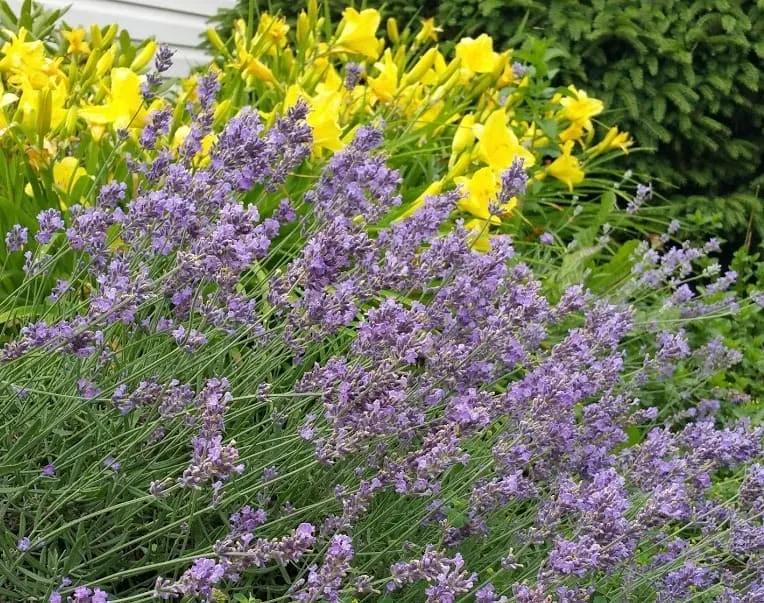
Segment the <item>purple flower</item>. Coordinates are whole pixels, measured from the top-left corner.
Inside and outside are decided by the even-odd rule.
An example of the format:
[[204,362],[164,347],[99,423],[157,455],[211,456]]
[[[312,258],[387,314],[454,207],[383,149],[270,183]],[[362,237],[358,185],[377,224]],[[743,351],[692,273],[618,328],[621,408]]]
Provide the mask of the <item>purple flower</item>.
[[553,245],[555,241],[554,237],[551,233],[547,232],[543,232],[539,237],[539,242],[543,245]]
[[103,463],[106,468],[111,470],[115,472],[119,471],[121,467],[121,463],[112,456],[109,456],[104,459]]
[[21,537],[17,543],[17,549],[22,552],[28,551],[31,545],[31,540],[27,537]]
[[10,231],[6,235],[5,242],[8,253],[12,253],[20,250],[28,241],[28,229],[17,224],[12,227]]
[[52,477],[54,476],[56,472],[56,468],[54,464],[52,463],[48,463],[50,464],[45,465],[42,470],[42,475],[48,477]]
[[49,243],[53,235],[57,232],[63,229],[65,225],[60,212],[54,209],[48,209],[40,212],[37,217],[39,228],[35,236],[36,240],[40,243],[45,244]]
[[62,597],[59,591],[54,591],[50,594],[48,602],[51,603],[62,603]]
[[357,63],[349,62],[345,66],[345,73],[344,86],[346,90],[352,90],[359,84],[364,71],[363,66]]

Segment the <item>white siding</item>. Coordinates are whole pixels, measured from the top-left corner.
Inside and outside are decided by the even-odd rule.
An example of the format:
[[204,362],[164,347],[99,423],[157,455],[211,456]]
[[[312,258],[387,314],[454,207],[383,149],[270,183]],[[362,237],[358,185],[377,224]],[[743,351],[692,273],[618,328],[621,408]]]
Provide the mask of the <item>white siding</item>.
[[[62,8],[71,5],[62,19],[71,26],[88,26],[94,23],[104,26],[114,23],[127,30],[133,39],[139,40],[152,37],[176,49],[174,64],[171,71],[171,75],[185,75],[191,65],[198,64],[205,60],[204,52],[195,47],[201,42],[200,34],[207,28],[207,19],[216,13],[219,8],[230,7],[235,4],[235,0],[40,0],[41,4],[51,8]],[[10,0],[11,9],[18,10],[22,3],[22,0]]]

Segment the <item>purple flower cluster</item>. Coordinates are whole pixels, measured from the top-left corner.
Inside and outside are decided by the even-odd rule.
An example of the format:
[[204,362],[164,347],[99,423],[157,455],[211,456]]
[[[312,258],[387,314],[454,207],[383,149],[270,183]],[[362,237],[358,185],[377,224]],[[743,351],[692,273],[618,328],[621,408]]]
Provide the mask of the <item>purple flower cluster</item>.
[[[392,594],[422,582],[427,602],[450,602],[468,594],[480,602],[588,601],[598,580],[618,576],[625,593],[646,572],[657,600],[680,600],[712,585],[731,593],[762,590],[752,577],[761,566],[762,428],[746,420],[718,424],[715,398],[702,398],[694,410],[669,420],[640,400],[645,379],[673,377],[681,363],[703,379],[741,360],[718,339],[693,349],[687,331],[652,329],[650,341],[635,359],[628,340],[637,330],[639,312],[625,300],[597,296],[574,284],[552,297],[505,237],[496,237],[487,253],[473,252],[465,226],[443,228],[459,197],[456,191],[430,197],[411,216],[389,223],[384,218],[400,201],[400,175],[385,164],[380,129],[361,126],[351,144],[333,156],[304,198],[313,212],[291,231],[300,247],[276,254],[274,248],[292,243],[279,230],[298,216],[281,187],[311,153],[306,104],[298,103],[267,130],[255,109],[245,109],[223,127],[204,162],[199,160],[202,139],[212,131],[216,76],[200,78],[198,116],[177,153],[164,148],[169,114],[153,113],[140,141],[151,160],[135,166],[143,184],[129,200],[123,182],[104,184],[93,207],[72,207],[68,229],[55,209],[40,213],[36,240],[43,245],[62,232],[81,270],[54,295],[82,296],[53,320],[29,323],[1,352],[4,364],[54,353],[82,368],[69,388],[92,408],[108,399],[133,427],[146,428],[152,448],[161,449],[167,432],[180,431],[181,450],[190,437],[192,458],[173,488],[212,488],[214,507],[230,501],[220,491],[260,449],[257,429],[231,418],[250,411],[232,407],[238,382],[266,358],[273,385],[241,392],[277,424],[296,457],[315,455],[323,475],[332,475],[326,508],[310,512],[276,495],[291,474],[283,463],[264,454],[239,494],[258,501],[231,514],[229,532],[177,579],[157,579],[155,596],[210,598],[221,583],[244,583],[244,572],[272,564],[301,572],[282,592],[296,601],[341,601],[353,590],[370,593],[383,581]],[[626,291],[631,295],[667,285],[682,318],[732,307],[734,274],[726,273],[698,294],[686,282],[712,249],[683,245],[660,252],[643,246]],[[367,576],[364,562],[380,543],[371,541],[367,521],[387,505],[406,508],[407,525],[421,541],[374,568],[389,566],[389,575]],[[167,358],[183,360],[192,376],[122,372],[120,339],[169,349]],[[501,202],[524,193],[528,176],[518,160],[502,176]],[[740,474],[738,500],[720,503],[712,487],[714,476]],[[282,389],[308,405],[301,416],[276,405]],[[73,601],[106,601],[104,592],[79,586]],[[160,479],[149,486],[156,499],[166,496],[174,480]],[[304,521],[286,535],[275,526],[295,513]],[[497,548],[483,577],[486,559],[469,555],[482,546]],[[27,243],[21,227],[7,234],[15,249]],[[716,550],[740,561],[721,569]],[[647,202],[652,189],[641,186],[633,205]],[[120,461],[109,455],[101,467],[121,472]],[[155,65],[159,74],[169,59],[163,50]],[[694,546],[690,535],[701,534],[709,546]],[[32,543],[21,538],[18,549],[28,551]],[[215,376],[222,365],[231,379]]]

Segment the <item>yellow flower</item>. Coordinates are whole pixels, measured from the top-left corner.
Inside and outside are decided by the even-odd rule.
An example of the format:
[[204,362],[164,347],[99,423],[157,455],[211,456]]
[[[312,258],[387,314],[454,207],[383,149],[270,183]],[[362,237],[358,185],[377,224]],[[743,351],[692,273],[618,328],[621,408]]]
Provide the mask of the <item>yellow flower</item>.
[[381,20],[379,12],[374,9],[365,9],[359,12],[349,7],[343,11],[343,19],[340,26],[340,34],[334,45],[336,51],[360,54],[375,60],[379,55],[380,49],[379,43],[375,35]]
[[368,79],[368,85],[380,101],[387,102],[392,101],[397,90],[398,82],[398,68],[394,60],[389,48],[385,50],[382,61],[376,63],[375,66],[379,72],[379,76]]
[[421,19],[421,28],[415,37],[415,41],[420,44],[430,40],[437,42],[438,40],[438,33],[442,32],[442,28],[435,26],[434,18]]
[[562,96],[559,101],[563,108],[559,112],[560,117],[569,121],[574,124],[582,126],[584,130],[589,131],[593,129],[591,118],[601,113],[604,109],[604,104],[601,100],[594,98],[590,98],[585,91],[577,89],[572,85],[567,88],[572,92],[572,96]]
[[458,126],[452,142],[452,158],[454,158],[463,151],[469,148],[474,144],[475,138],[474,128],[475,122],[475,115],[470,113],[464,116]]
[[339,151],[344,145],[340,139],[342,131],[339,125],[339,112],[342,96],[339,92],[327,90],[313,97],[310,101],[311,109],[306,119],[307,123],[312,128],[314,151],[324,149],[332,151]]
[[[201,146],[194,159],[195,165],[206,165],[209,161],[209,153],[213,145],[217,140],[217,136],[214,132],[202,137]],[[190,127],[186,125],[182,125],[175,130],[170,145],[173,150],[177,151],[191,131]]]
[[494,52],[492,38],[486,34],[482,34],[476,39],[465,37],[456,45],[456,57],[461,59],[462,67],[474,73],[490,73],[494,68],[499,57],[498,53]]
[[[258,37],[262,36],[277,48],[283,48],[287,43],[287,36],[290,28],[283,17],[276,17],[264,12],[260,17],[257,33]],[[275,47],[271,50],[275,51]]]
[[[53,181],[56,187],[65,195],[69,195],[72,191],[79,180],[84,177],[88,177],[87,171],[79,165],[78,159],[74,157],[65,157],[60,160],[55,162],[52,169]],[[33,190],[31,184],[27,184],[24,189],[25,193],[29,196],[33,196]],[[59,202],[62,210],[66,210],[67,206],[62,198]]]
[[69,44],[67,50],[67,54],[75,54],[88,55],[90,52],[90,48],[88,43],[85,39],[87,33],[82,27],[68,31],[63,31],[62,34]]
[[248,55],[246,58],[246,62],[243,64],[241,74],[243,79],[254,78],[269,83],[275,82],[275,78],[269,67],[268,67],[258,59]]
[[146,111],[143,105],[143,100],[140,90],[140,78],[136,73],[127,68],[116,68],[111,70],[111,78],[109,100],[104,105],[80,108],[79,115],[87,121],[92,126],[104,126],[110,124],[116,129],[133,128],[142,127],[145,119]]
[[634,142],[630,137],[629,132],[618,132],[618,127],[616,126],[609,129],[604,139],[590,149],[592,153],[597,154],[620,148],[623,152],[628,154],[628,147],[632,146]]
[[496,170],[502,170],[510,166],[515,157],[521,157],[524,161],[524,165],[526,169],[535,164],[535,156],[527,149],[520,144],[514,132],[507,124],[507,120],[504,110],[500,109],[491,113],[483,126],[475,128],[479,139],[478,149],[478,158]]
[[579,159],[571,155],[574,143],[574,141],[570,140],[562,145],[561,149],[563,153],[550,164],[546,167],[546,172],[550,175],[566,184],[569,190],[572,191],[574,186],[584,180],[585,174],[580,165]]
[[484,220],[475,218],[469,221],[465,224],[465,228],[469,233],[468,237],[471,244],[471,249],[484,253],[490,251],[491,247],[491,236],[489,233],[489,224]]
[[38,40],[26,41],[27,34],[29,33],[24,27],[20,27],[18,34],[10,34],[10,41],[6,42],[0,49],[0,54],[3,58],[0,61],[0,71],[7,72],[24,72],[28,73],[36,71],[41,71],[45,62],[45,51],[43,43]]
[[[471,177],[461,176],[455,178],[454,182],[462,187],[463,196],[457,205],[460,209],[484,220],[489,220],[497,225],[501,222],[498,216],[492,215],[489,210],[489,204],[495,201],[497,195],[501,188],[501,183],[493,169],[485,167],[476,171]],[[516,201],[515,200],[506,210],[510,212]]]
[[35,89],[30,82],[26,81],[21,86],[22,93],[20,97],[18,106],[21,112],[21,125],[28,133],[36,132],[44,136],[45,132],[39,132],[40,125],[44,122],[46,131],[57,129],[66,118],[67,112],[65,104],[69,95],[66,85],[62,83],[42,89]]

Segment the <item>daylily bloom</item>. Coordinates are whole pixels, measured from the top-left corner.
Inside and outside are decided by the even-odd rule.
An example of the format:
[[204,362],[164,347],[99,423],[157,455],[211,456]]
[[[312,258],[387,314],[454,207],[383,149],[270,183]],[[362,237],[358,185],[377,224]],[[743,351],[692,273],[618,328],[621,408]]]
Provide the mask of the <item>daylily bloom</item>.
[[573,124],[578,124],[587,132],[593,130],[591,118],[601,113],[604,109],[604,104],[601,100],[594,98],[590,98],[584,90],[578,90],[572,85],[567,88],[574,94],[571,96],[559,96],[557,101],[563,107],[559,113],[560,117],[569,121]]
[[98,106],[85,107],[79,110],[79,115],[87,121],[92,126],[103,126],[111,124],[115,129],[123,129],[129,127],[141,127],[144,123],[146,111],[143,105],[144,101],[140,91],[140,78],[136,73],[127,68],[116,68],[111,70],[111,79],[109,99],[105,104]]
[[421,28],[415,37],[415,41],[420,44],[430,40],[437,42],[438,40],[438,33],[442,32],[442,28],[435,26],[434,18],[429,18],[427,19],[422,19],[421,24]]
[[[30,82],[25,81],[21,87],[22,93],[20,97],[18,106],[21,112],[21,125],[28,134],[33,133],[45,135],[48,130],[54,130],[60,126],[66,118],[67,114],[65,104],[69,95],[66,85],[62,83],[42,89],[35,89]],[[45,125],[46,132],[38,131],[43,121]],[[49,96],[50,104],[46,101],[45,96]]]
[[5,72],[24,72],[28,73],[42,70],[45,60],[45,50],[42,41],[34,40],[27,42],[26,39],[28,32],[24,27],[20,27],[18,34],[11,34],[10,41],[4,43],[0,50],[0,54],[3,58],[0,61],[0,71]]
[[456,57],[461,59],[462,63],[462,67],[474,73],[490,73],[494,68],[499,57],[498,53],[493,50],[493,41],[491,37],[486,34],[482,34],[475,39],[469,37],[465,37],[455,46]]
[[75,54],[86,55],[90,53],[90,48],[88,43],[85,39],[86,35],[86,31],[82,28],[79,28],[68,31],[63,31],[62,35],[69,44],[67,50],[66,49],[67,54]]
[[535,163],[535,156],[527,149],[520,144],[515,133],[507,124],[507,118],[503,108],[492,112],[484,124],[475,128],[479,142],[477,149],[478,158],[496,170],[501,170],[506,168],[511,164],[515,157],[523,157],[525,168],[532,167]]
[[340,34],[334,45],[334,51],[355,53],[363,55],[375,60],[379,55],[380,49],[379,42],[375,36],[381,20],[380,13],[374,9],[365,9],[359,12],[349,7],[344,10],[343,17],[340,27]]
[[571,155],[574,143],[574,141],[570,140],[562,145],[562,154],[546,167],[546,172],[550,175],[566,184],[571,192],[574,186],[584,180],[585,174],[580,165],[579,159]]
[[345,146],[340,139],[342,130],[339,124],[339,114],[342,96],[340,93],[327,90],[313,97],[310,101],[311,109],[306,119],[307,123],[312,128],[314,151],[324,149],[336,152]]
[[379,72],[379,76],[373,78],[369,78],[368,83],[370,87],[379,100],[386,102],[392,101],[395,95],[398,85],[398,68],[394,60],[390,49],[388,47],[383,54],[382,61],[375,63],[375,66]]
[[[492,202],[496,202],[497,195],[501,189],[501,180],[493,169],[485,167],[476,171],[471,177],[461,176],[454,179],[455,184],[462,186],[464,196],[457,204],[460,209],[469,213],[478,218],[497,224],[501,223],[500,218],[489,211],[489,206]],[[510,202],[501,206],[501,213],[510,213],[517,204],[517,199],[513,197]]]

